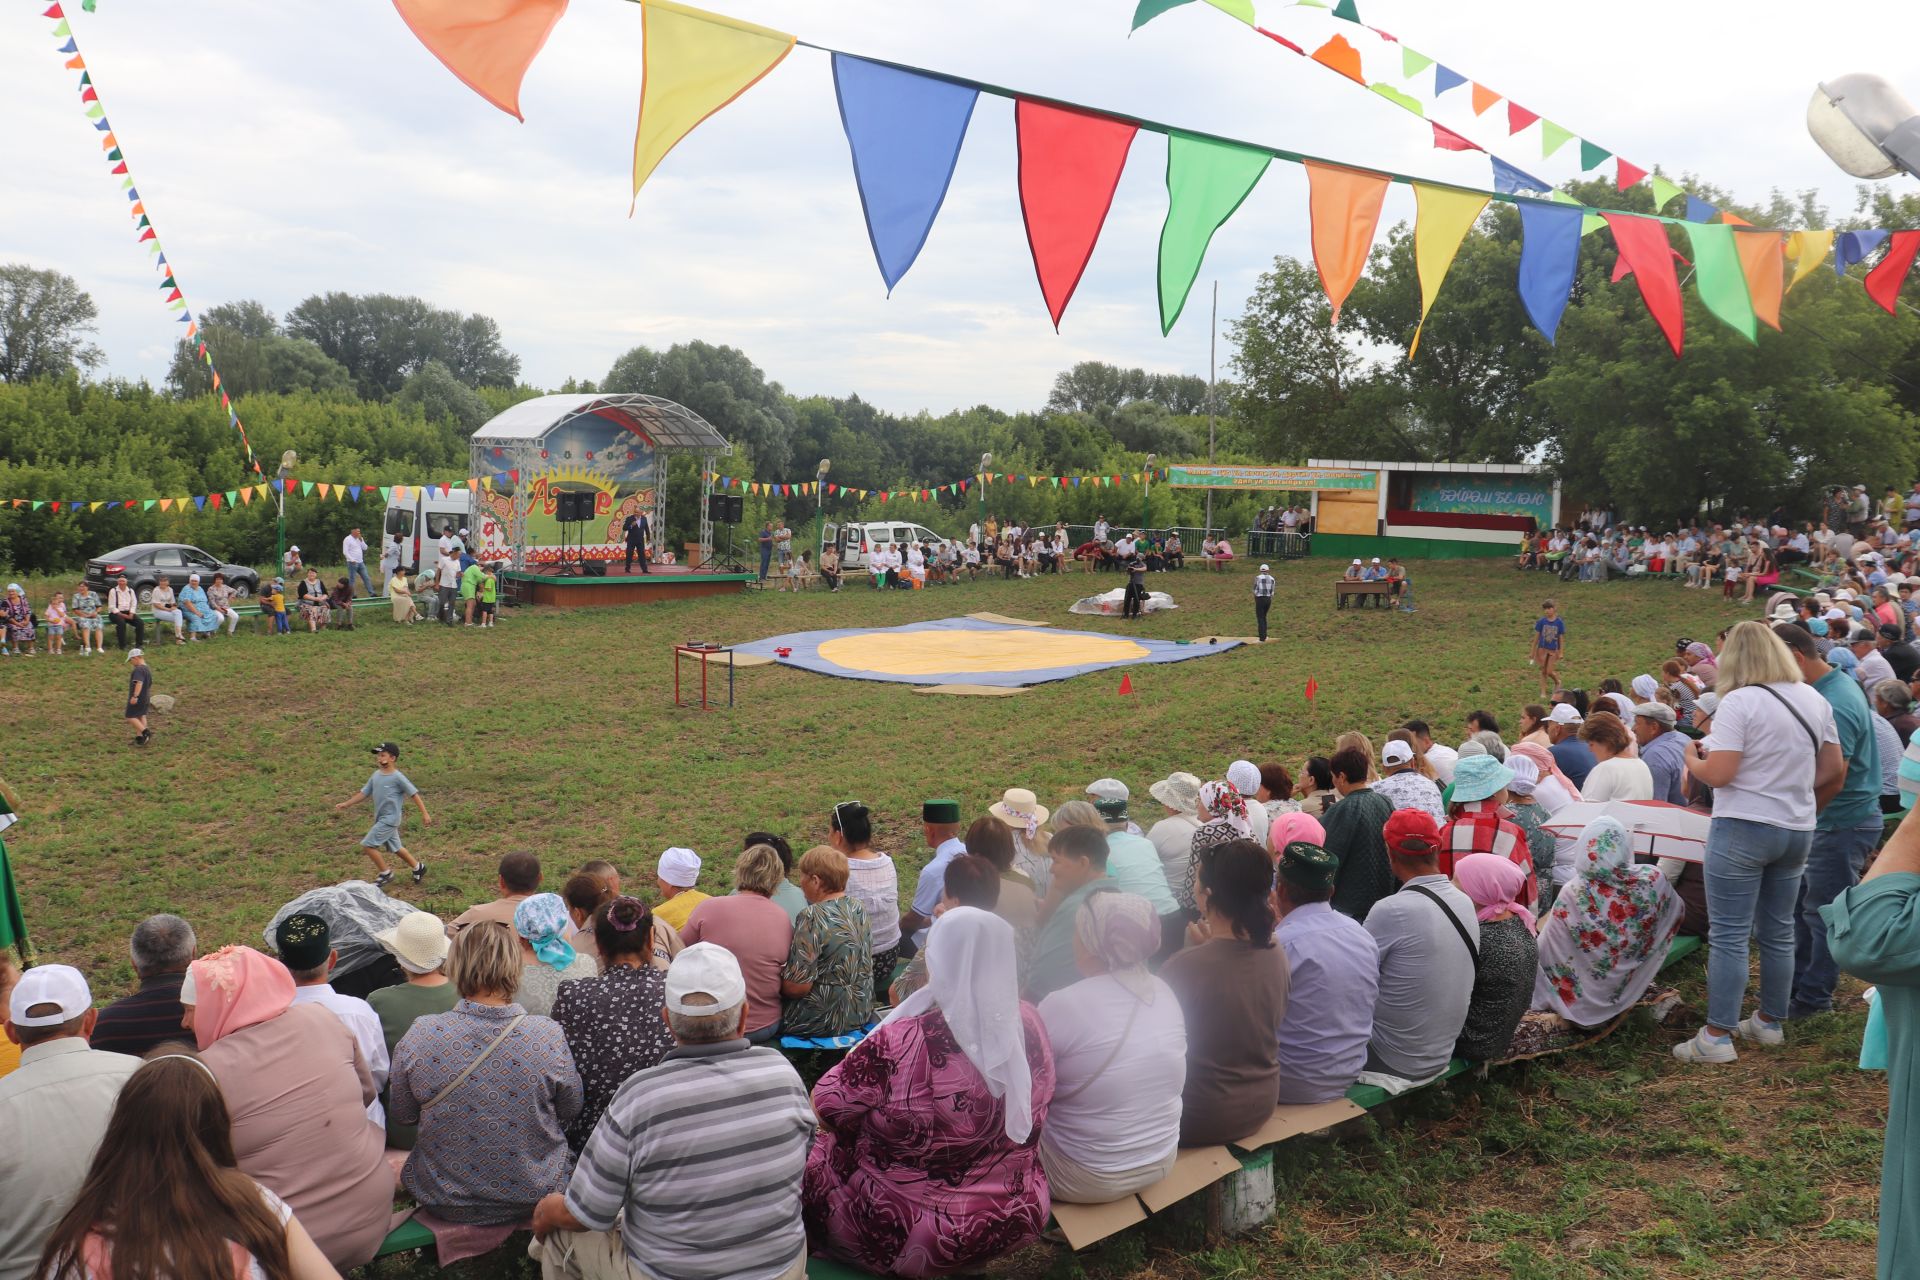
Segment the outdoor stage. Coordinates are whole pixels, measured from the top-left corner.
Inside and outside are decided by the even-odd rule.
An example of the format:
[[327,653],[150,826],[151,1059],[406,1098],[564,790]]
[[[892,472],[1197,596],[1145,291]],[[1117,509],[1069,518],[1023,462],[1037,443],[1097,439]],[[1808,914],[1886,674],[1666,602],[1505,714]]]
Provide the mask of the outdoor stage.
[[544,565],[539,572],[507,570],[502,573],[507,589],[522,603],[567,608],[612,606],[735,594],[745,591],[756,574],[696,572],[683,565],[652,566],[650,573],[625,573],[620,562],[612,562],[605,576],[560,575]]

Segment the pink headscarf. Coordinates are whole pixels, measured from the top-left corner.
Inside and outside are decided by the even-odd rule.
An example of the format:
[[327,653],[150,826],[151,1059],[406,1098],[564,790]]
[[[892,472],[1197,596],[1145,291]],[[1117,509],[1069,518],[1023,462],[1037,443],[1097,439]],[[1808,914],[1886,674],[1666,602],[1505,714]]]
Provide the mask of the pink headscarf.
[[198,1049],[204,1050],[232,1033],[270,1020],[287,1011],[293,1001],[296,987],[288,968],[253,948],[230,945],[192,963],[189,970],[195,994],[195,1036]]
[[1290,842],[1301,841],[1324,847],[1326,838],[1323,826],[1318,819],[1302,812],[1285,812],[1274,819],[1270,826],[1270,848],[1278,855]]
[[1573,801],[1579,801],[1581,797],[1579,789],[1569,777],[1560,769],[1548,748],[1535,743],[1522,743],[1510,748],[1510,755],[1515,754],[1533,761],[1540,771],[1541,777],[1552,776],[1566,789]]
[[1523,868],[1504,856],[1487,853],[1477,853],[1460,857],[1454,864],[1453,882],[1478,906],[1477,919],[1486,922],[1509,911],[1524,923],[1530,935],[1535,932],[1535,924],[1531,911],[1517,901],[1517,896],[1524,888],[1527,876]]

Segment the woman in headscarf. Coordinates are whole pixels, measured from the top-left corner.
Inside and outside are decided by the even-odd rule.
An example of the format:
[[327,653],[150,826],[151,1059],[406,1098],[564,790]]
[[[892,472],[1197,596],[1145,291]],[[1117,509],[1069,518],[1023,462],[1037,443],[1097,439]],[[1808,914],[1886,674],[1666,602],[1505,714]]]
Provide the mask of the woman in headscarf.
[[1269,828],[1269,841],[1271,850],[1284,851],[1289,843],[1302,842],[1324,847],[1325,835],[1323,824],[1316,818],[1301,812],[1288,812],[1274,819]]
[[521,940],[522,968],[517,990],[512,993],[512,1000],[528,1014],[549,1017],[561,983],[596,976],[599,968],[592,957],[580,954],[565,938],[573,927],[563,899],[555,893],[540,893],[521,900],[514,912],[514,930]]
[[1506,763],[1514,776],[1508,784],[1508,817],[1525,833],[1537,883],[1544,888],[1537,904],[1542,911],[1551,898],[1551,870],[1554,864],[1556,841],[1554,833],[1543,826],[1548,814],[1535,797],[1541,779],[1538,767],[1532,758],[1515,751]]
[[1055,1089],[1039,1151],[1054,1202],[1102,1204],[1155,1184],[1170,1171],[1177,1152],[1186,1061],[1185,1021],[1177,998],[1145,965],[1161,945],[1159,920],[1147,899],[1123,892],[1097,892],[1083,901],[1076,918],[1073,950],[1084,980],[1044,997],[1038,1009],[1054,1053]]
[[1047,1181],[1038,1159],[1038,1139],[1054,1089],[1054,1066],[1039,1012],[1019,999],[1012,926],[987,911],[958,906],[935,919],[927,943],[929,980],[821,1079],[812,1096],[820,1125],[808,1158],[802,1190],[803,1216],[812,1250],[881,1275],[921,1278],[969,1270],[1038,1238],[1051,1212]]
[[1232,782],[1214,781],[1203,784],[1200,789],[1197,814],[1202,824],[1193,834],[1187,865],[1178,883],[1169,884],[1183,910],[1187,912],[1190,920],[1199,918],[1200,912],[1195,899],[1196,876],[1200,858],[1205,851],[1238,840],[1253,840],[1257,843],[1243,797]]
[[1532,999],[1532,1007],[1557,1013],[1579,1027],[1602,1026],[1635,1003],[1658,974],[1684,913],[1684,905],[1656,866],[1633,864],[1632,841],[1622,822],[1604,816],[1589,823],[1578,836],[1574,858],[1575,878],[1564,888],[1540,926],[1537,943],[1539,961]]
[[1652,675],[1643,673],[1634,677],[1630,684],[1632,694],[1638,703],[1649,703],[1655,700],[1657,691],[1660,687],[1659,683]]
[[1526,888],[1526,872],[1514,862],[1495,854],[1474,853],[1455,861],[1453,883],[1473,901],[1480,926],[1475,979],[1467,1016],[1454,1050],[1456,1056],[1476,1062],[1497,1062],[1507,1056],[1515,1031],[1532,1000],[1538,964],[1533,913],[1517,899]]
[[388,1231],[394,1183],[384,1157],[384,1133],[365,1112],[378,1091],[354,1035],[328,1008],[312,1003],[293,1004],[295,986],[287,967],[251,948],[231,946],[192,962],[180,996],[202,1060],[220,1085],[231,1119],[232,1144],[238,1168],[288,1204],[330,1263],[343,1270],[370,1262]]
[[1530,760],[1538,771],[1533,796],[1534,800],[1549,817],[1560,809],[1581,799],[1580,790],[1566,774],[1560,770],[1550,751],[1534,743],[1522,742],[1514,747],[1510,754],[1509,767],[1513,765],[1514,757]]
[[1261,776],[1258,766],[1242,758],[1231,763],[1225,775],[1227,781],[1233,785],[1240,794],[1254,839],[1258,842],[1263,842],[1269,818],[1265,805],[1256,798],[1261,785]]
[[1717,677],[1717,659],[1710,647],[1703,642],[1687,641],[1680,645],[1680,654],[1688,664],[1687,672],[1699,680],[1706,691],[1714,691]]

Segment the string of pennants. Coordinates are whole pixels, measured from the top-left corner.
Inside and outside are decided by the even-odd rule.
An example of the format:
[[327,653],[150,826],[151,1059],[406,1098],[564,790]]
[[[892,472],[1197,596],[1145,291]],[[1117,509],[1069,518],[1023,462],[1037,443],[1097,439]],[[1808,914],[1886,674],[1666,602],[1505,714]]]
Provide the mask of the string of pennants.
[[[263,474],[253,451],[243,423],[226,390],[212,354],[187,303],[175,269],[169,261],[145,203],[130,172],[124,148],[110,122],[97,89],[61,4],[56,0],[42,14],[55,22],[51,36],[60,43],[56,52],[69,55],[64,67],[80,73],[76,89],[84,113],[100,136],[101,152],[111,175],[120,177],[137,243],[145,244],[162,278],[158,286],[167,309],[176,313],[175,322],[186,325],[182,338],[195,343],[196,356],[207,368],[215,392],[242,444],[248,470],[256,475]],[[83,9],[93,12],[93,0],[83,0]]]
[[[1541,159],[1549,159],[1576,141],[1580,172],[1591,173],[1613,159],[1617,189],[1623,191],[1650,179],[1656,209],[1664,209],[1675,197],[1686,196],[1685,219],[1705,223],[1718,217],[1740,225],[1740,221],[1686,191],[1667,178],[1623,157],[1404,43],[1397,35],[1363,21],[1355,0],[1295,0],[1292,7],[1331,11],[1331,16],[1369,31],[1384,46],[1394,47],[1389,59],[1399,65],[1395,77],[1402,86],[1423,90],[1431,70],[1431,93],[1422,98],[1385,81],[1367,79],[1361,51],[1339,33],[1312,50],[1255,22],[1251,5],[1237,0],[1208,0],[1209,4],[1241,22],[1246,29],[1354,83],[1430,124],[1435,148],[1455,152],[1480,151],[1492,161],[1496,186],[1521,170],[1492,149],[1429,117],[1427,108],[1455,89],[1468,88],[1472,114],[1479,120],[1504,100],[1507,135],[1517,139],[1537,124]],[[1194,0],[1139,0],[1132,22],[1135,31],[1157,17]],[[1605,224],[1594,216],[1585,228],[1590,232]]]
[[46,510],[48,514],[107,511],[216,512],[248,506],[256,500],[269,501],[276,492],[307,497],[317,493],[321,500],[360,502],[377,494],[382,502],[394,504],[437,490],[443,498],[458,490],[492,490],[495,485],[518,484],[520,473],[518,468],[485,476],[425,485],[367,485],[305,480],[289,477],[191,497],[78,501],[17,498],[1,500],[8,509]]
[[[1683,351],[1684,308],[1675,260],[1685,261],[1708,312],[1754,342],[1761,322],[1778,330],[1783,297],[1831,255],[1840,276],[1885,244],[1888,250],[1864,280],[1870,297],[1891,312],[1920,245],[1920,231],[1821,231],[1754,228],[1725,213],[1712,222],[1590,207],[1496,157],[1493,191],[1440,183],[1013,91],[952,74],[864,58],[810,43],[830,57],[834,88],[875,260],[889,293],[916,260],[940,211],[977,102],[983,94],[1013,102],[1018,152],[1017,190],[1038,285],[1056,330],[1094,250],[1136,136],[1143,130],[1166,138],[1167,211],[1159,242],[1157,284],[1163,333],[1178,319],[1211,241],[1277,159],[1305,166],[1313,255],[1334,320],[1368,262],[1388,186],[1407,183],[1416,197],[1415,254],[1422,306],[1408,355],[1416,355],[1423,324],[1465,236],[1493,200],[1517,206],[1524,231],[1516,288],[1530,319],[1551,342],[1572,293],[1582,236],[1604,225],[1620,251],[1614,279],[1630,274],[1677,358]],[[643,14],[643,78],[631,176],[634,196],[669,153],[696,127],[773,71],[800,42],[790,34],[665,0],[635,0]],[[465,84],[518,119],[520,82],[565,8],[565,0],[493,0],[483,21],[461,0],[393,0],[414,35]],[[1668,227],[1683,228],[1692,256],[1684,260],[1669,247]],[[1207,0],[1250,23],[1251,0]],[[1623,160],[1616,166],[1622,190],[1647,175]],[[1163,11],[1187,0],[1148,0]]]
[[718,490],[739,489],[756,496],[823,496],[848,496],[860,501],[875,500],[884,503],[894,501],[931,502],[943,496],[964,495],[975,485],[986,486],[996,482],[1014,485],[1023,482],[1034,488],[1046,485],[1053,488],[1110,487],[1167,480],[1169,473],[1164,467],[1129,474],[1053,476],[1007,473],[976,473],[973,477],[927,488],[891,489],[866,489],[819,481],[793,483],[759,482],[712,472],[703,473],[705,482]]

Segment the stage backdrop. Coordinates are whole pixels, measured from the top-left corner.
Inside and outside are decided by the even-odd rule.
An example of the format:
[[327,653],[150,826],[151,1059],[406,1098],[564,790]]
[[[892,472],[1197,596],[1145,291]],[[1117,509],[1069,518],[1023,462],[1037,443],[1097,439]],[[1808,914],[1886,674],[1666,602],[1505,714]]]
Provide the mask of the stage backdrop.
[[[595,495],[594,519],[577,531],[587,558],[614,558],[623,550],[622,528],[628,514],[654,514],[654,493],[660,460],[647,441],[613,418],[585,412],[556,425],[526,449],[521,465],[521,483],[513,488],[496,486],[481,498],[490,521],[483,518],[483,539],[488,526],[496,526],[502,554],[511,554],[506,542],[515,504],[526,521],[526,560],[531,565],[557,561],[562,532],[555,516],[557,494],[564,491],[589,491]],[[498,447],[481,450],[490,464],[520,450]],[[568,529],[567,556],[573,558],[575,529]],[[654,530],[655,545],[660,545],[665,531]]]
[[1531,517],[1543,530],[1552,524],[1552,493],[1550,481],[1530,477],[1451,473],[1421,473],[1413,476],[1411,510],[1424,513]]

